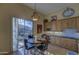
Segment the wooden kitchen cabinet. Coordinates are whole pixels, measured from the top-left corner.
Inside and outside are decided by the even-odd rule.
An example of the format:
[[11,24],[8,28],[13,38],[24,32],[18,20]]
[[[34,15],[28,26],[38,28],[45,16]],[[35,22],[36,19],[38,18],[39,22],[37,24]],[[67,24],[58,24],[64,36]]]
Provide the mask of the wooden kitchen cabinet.
[[79,16],[76,20],[76,22],[77,32],[79,32]]
[[58,32],[62,31],[62,20],[57,20],[56,23],[56,31],[60,31]]
[[72,28],[72,21],[73,23],[72,18],[71,18],[67,19],[68,24],[67,22],[68,25],[67,28]]
[[55,40],[55,44],[59,46],[60,46],[61,40],[61,38],[60,37],[56,37]]
[[51,44],[56,44],[56,37],[55,36],[51,36],[54,37],[50,40]]
[[51,23],[53,22],[49,22],[48,19],[46,19],[43,21],[44,25],[44,31],[50,31],[52,27],[51,28],[52,24]]
[[78,44],[76,40],[76,39],[67,38],[55,36],[54,37],[51,42],[52,44],[60,47],[63,48],[73,51],[77,52],[78,50]]
[[48,19],[46,19],[43,21],[44,25],[44,31],[46,31],[48,26]]
[[61,37],[53,36],[52,40],[50,40],[51,42],[51,44],[58,45],[59,46],[61,42]]
[[51,28],[51,31],[56,31],[56,20],[52,21],[51,22],[51,26],[50,24]]
[[61,43],[61,47],[63,47],[72,51],[78,52],[77,51],[77,44],[76,39],[64,38],[62,38],[60,45]]
[[46,31],[50,29],[52,30],[50,31],[58,31],[59,32],[69,28],[76,29],[78,33],[79,31],[79,17],[73,17],[71,18],[64,19],[60,20],[57,20],[49,22],[47,21],[49,20],[44,21],[44,30]]
[[76,18],[72,18],[68,19],[68,28],[72,28],[76,29]]
[[68,28],[76,29],[76,18],[71,18],[67,19],[63,19],[62,22],[62,30],[64,30]]
[[72,28],[76,29],[76,19],[78,18],[73,18],[72,21]]
[[64,30],[68,28],[68,20],[65,19],[65,21],[63,18],[62,23],[62,30]]
[[52,31],[56,31],[56,30],[57,26],[56,28],[57,24],[56,26],[56,21],[51,21],[51,29]]

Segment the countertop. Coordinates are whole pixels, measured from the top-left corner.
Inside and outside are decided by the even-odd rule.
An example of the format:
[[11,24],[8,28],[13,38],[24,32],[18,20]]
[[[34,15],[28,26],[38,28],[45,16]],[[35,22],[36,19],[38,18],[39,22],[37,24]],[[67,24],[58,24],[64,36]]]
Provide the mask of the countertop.
[[40,34],[36,35],[36,37],[40,37],[42,34],[46,34],[50,36],[51,37],[55,36],[67,38],[76,39],[78,40],[79,38],[79,33],[69,33],[59,32],[47,31],[45,32],[44,32]]
[[79,39],[79,33],[69,33],[57,32],[44,32],[50,36],[56,36],[68,38],[75,39]]

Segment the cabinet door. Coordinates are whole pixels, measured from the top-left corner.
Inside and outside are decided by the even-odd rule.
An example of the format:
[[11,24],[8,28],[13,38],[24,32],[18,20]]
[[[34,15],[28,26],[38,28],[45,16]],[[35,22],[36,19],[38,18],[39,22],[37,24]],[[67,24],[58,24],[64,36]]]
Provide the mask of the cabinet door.
[[63,20],[57,20],[56,23],[56,31],[62,31],[62,22],[61,21]]
[[77,32],[79,32],[79,16],[76,20],[76,22]]
[[68,28],[68,20],[62,20],[62,30],[64,30]]
[[71,19],[67,19],[68,25],[67,29],[68,28],[72,28],[72,19],[70,18]]
[[46,19],[43,21],[44,25],[43,23],[44,27],[44,31],[48,30],[47,29],[48,24],[48,20]]
[[73,18],[72,21],[72,28],[76,29],[76,19],[78,18]]
[[56,36],[53,36],[53,40],[52,38],[51,42],[53,45],[57,45],[60,46],[61,38]]
[[52,28],[52,31],[56,31],[56,21],[52,21],[51,23],[52,27],[51,25]]
[[76,18],[71,18],[69,19],[68,20],[68,28],[74,28],[75,30],[76,26]]
[[70,50],[78,52],[77,51],[77,43],[75,39],[64,38],[62,39],[60,44],[63,44],[61,46]]
[[61,38],[60,37],[56,37],[55,42],[56,45],[60,46]]
[[56,36],[52,36],[52,39],[50,40],[51,44],[56,45],[56,38],[57,40]]

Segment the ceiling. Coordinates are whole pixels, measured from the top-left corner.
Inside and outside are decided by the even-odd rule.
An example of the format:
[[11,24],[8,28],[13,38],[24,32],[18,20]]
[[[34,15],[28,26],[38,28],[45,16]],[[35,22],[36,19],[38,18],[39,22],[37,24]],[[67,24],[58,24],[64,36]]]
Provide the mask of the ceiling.
[[[37,11],[45,15],[48,15],[49,14],[57,11],[67,7],[78,6],[79,6],[79,4],[75,3],[77,4],[73,3],[75,4],[71,3],[37,3],[36,6]],[[26,3],[23,5],[25,5],[33,9],[34,9],[34,5],[36,4],[32,3]]]

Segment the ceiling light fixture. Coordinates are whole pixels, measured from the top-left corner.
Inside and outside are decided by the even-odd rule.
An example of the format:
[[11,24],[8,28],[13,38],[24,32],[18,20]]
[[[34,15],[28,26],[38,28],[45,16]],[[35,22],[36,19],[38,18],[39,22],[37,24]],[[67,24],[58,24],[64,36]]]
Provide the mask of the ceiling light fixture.
[[39,16],[36,9],[36,2],[34,5],[34,11],[32,16],[32,20],[35,21],[39,20]]

